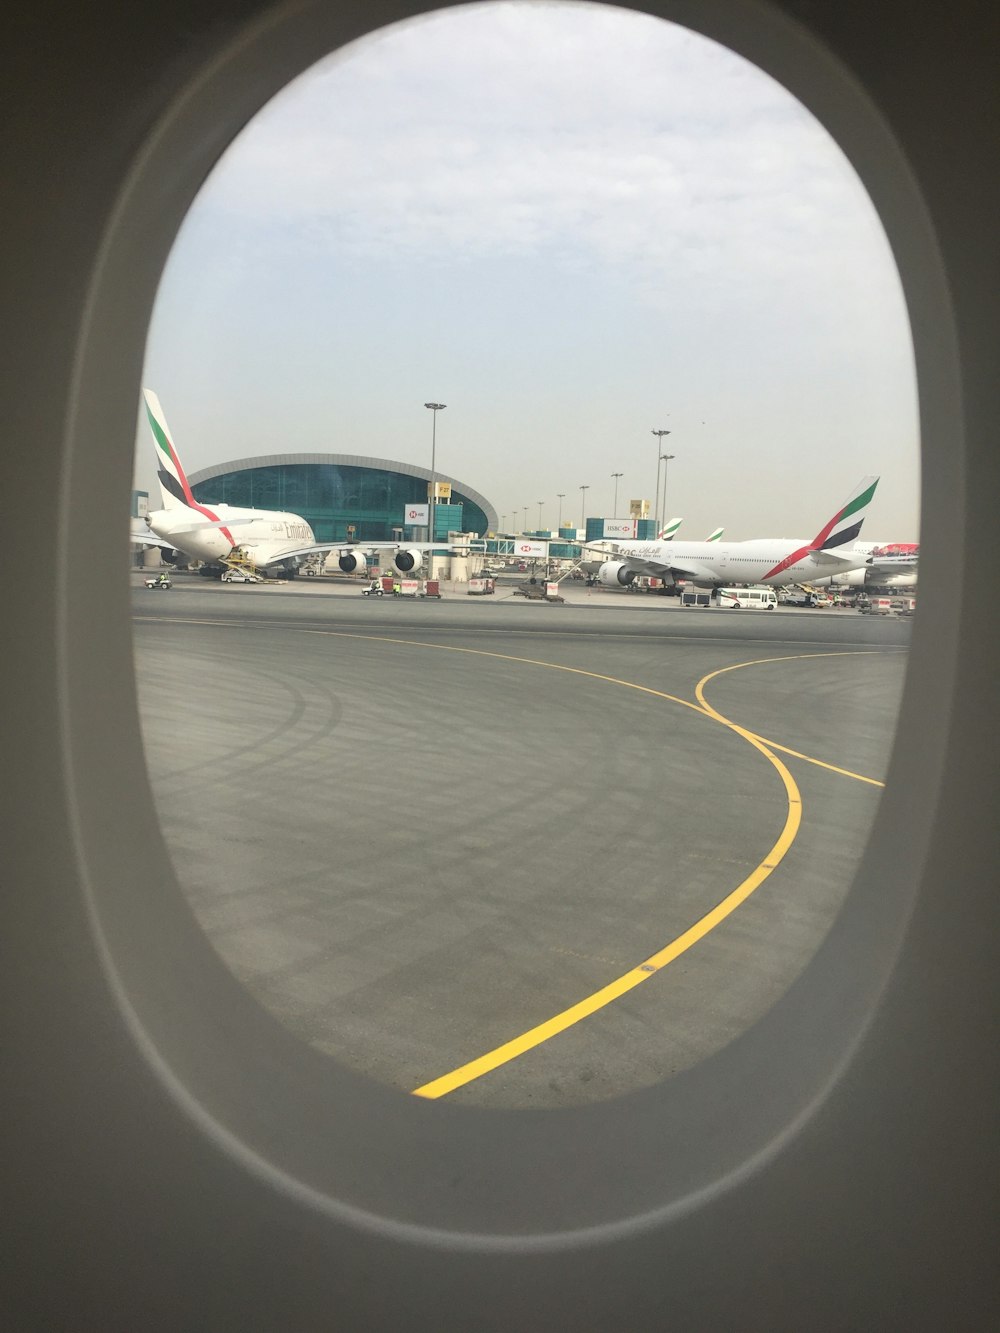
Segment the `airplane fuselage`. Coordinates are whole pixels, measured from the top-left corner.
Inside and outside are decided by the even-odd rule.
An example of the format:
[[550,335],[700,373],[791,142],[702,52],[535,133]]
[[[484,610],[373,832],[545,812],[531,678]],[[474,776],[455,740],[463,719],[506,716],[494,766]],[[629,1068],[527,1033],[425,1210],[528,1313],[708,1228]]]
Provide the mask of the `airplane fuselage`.
[[315,541],[311,527],[301,516],[286,512],[254,509],[219,504],[203,506],[198,514],[187,508],[162,509],[147,513],[146,522],[151,532],[188,557],[208,562],[224,560],[236,548],[242,549],[256,565],[265,566],[279,563],[286,553],[297,551]]
[[[662,566],[664,571],[673,570],[677,578],[706,586],[745,583],[779,586],[789,583],[809,581],[832,574],[831,562],[824,552],[815,552],[805,543],[789,539],[757,539],[741,542],[663,542],[655,541],[618,543],[615,555],[607,557],[611,561],[635,561],[637,572],[654,572],[639,566]],[[848,550],[837,552],[836,570],[843,571],[866,566],[868,555]]]

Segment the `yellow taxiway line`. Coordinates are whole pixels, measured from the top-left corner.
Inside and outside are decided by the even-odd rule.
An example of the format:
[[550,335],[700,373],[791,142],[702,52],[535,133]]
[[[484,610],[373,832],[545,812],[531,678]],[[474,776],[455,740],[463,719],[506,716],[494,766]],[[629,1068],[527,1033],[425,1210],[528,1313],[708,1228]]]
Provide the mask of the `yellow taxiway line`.
[[[837,773],[881,788],[882,782],[824,762],[768,740],[730,720],[709,704],[704,695],[705,686],[718,676],[750,666],[834,656],[867,655],[878,650],[785,655],[734,664],[706,674],[695,686],[696,703],[631,681],[561,664],[491,651],[389,636],[302,627],[299,631],[324,636],[384,642],[476,656],[482,656],[574,674],[637,691],[696,711],[734,732],[761,753],[776,770],[784,787],[787,807],[784,823],[778,838],[754,870],[720,902],[685,931],[635,967],[563,1011],[475,1059],[414,1089],[413,1095],[435,1100],[473,1081],[537,1047],[613,1002],[649,979],[694,946],[724,921],[763,884],[787,854],[801,826],[802,797],[791,773],[774,751],[779,751]],[[229,624],[225,622],[193,621],[188,623]]]
[[[435,1100],[477,1079],[537,1047],[613,1002],[650,978],[694,946],[745,902],[783,860],[799,831],[802,807],[800,792],[789,770],[761,737],[726,718],[707,702],[703,687],[716,676],[743,666],[844,654],[793,654],[738,664],[709,673],[696,684],[695,691],[702,713],[735,732],[766,757],[777,771],[784,785],[787,807],[785,822],[777,840],[754,870],[734,890],[684,932],[634,968],[553,1017],[488,1052],[413,1090],[413,1095]],[[511,660],[546,665],[633,688],[677,702],[688,702],[614,677],[519,658]],[[822,766],[848,775],[845,771],[816,760]],[[863,781],[876,781],[849,773]]]

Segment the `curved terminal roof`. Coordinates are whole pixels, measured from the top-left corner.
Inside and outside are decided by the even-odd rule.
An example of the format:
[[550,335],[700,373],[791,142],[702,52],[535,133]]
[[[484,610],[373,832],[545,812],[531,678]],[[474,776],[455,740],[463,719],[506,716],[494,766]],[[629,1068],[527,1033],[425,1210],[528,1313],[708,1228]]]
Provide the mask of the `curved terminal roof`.
[[[326,464],[370,469],[410,476],[431,482],[431,470],[415,464],[364,456],[323,453],[284,453],[237,459],[211,466],[189,475],[189,483],[193,486],[217,477],[255,468],[310,464]],[[487,499],[467,484],[438,470],[434,475],[438,482],[449,482],[454,490],[482,509],[487,518],[489,531],[497,531],[499,524],[499,514]]]

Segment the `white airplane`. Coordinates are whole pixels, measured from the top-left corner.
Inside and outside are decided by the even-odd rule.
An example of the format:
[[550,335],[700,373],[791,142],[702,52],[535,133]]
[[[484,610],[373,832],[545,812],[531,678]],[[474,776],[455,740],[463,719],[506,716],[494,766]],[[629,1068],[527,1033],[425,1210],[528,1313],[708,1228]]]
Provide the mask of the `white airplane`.
[[761,539],[738,542],[615,542],[616,559],[606,560],[596,574],[600,585],[612,587],[626,586],[641,574],[670,582],[687,581],[699,587],[721,586],[737,582],[778,586],[789,583],[808,582],[868,566],[872,557],[855,553],[849,545],[856,540],[879,479],[871,476],[864,478],[845,503],[808,543],[792,539]]
[[416,543],[404,547],[392,542],[359,543],[339,542],[317,543],[310,525],[299,514],[219,504],[207,505],[196,501],[177,454],[157,394],[143,388],[146,413],[154,440],[163,509],[149,511],[145,517],[148,533],[132,534],[131,541],[180,553],[189,558],[220,565],[249,560],[256,568],[293,576],[302,560],[314,553],[340,551],[338,563],[345,574],[364,569],[369,551],[394,550],[393,563],[398,572],[408,573],[420,567],[424,550],[440,549],[441,543]]

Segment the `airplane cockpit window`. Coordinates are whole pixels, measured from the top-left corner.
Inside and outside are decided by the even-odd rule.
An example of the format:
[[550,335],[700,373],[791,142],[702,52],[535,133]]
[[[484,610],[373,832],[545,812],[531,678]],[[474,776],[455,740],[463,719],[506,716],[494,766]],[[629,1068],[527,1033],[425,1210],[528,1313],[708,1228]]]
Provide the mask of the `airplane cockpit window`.
[[[227,149],[186,217],[162,279],[146,350],[131,517],[134,647],[146,762],[162,830],[179,883],[210,944],[250,994],[305,1044],[405,1095],[481,1108],[554,1110],[618,1098],[663,1083],[715,1055],[768,1013],[816,954],[847,897],[883,792],[912,629],[909,612],[877,601],[917,597],[918,429],[910,330],[896,267],[872,202],[836,142],[792,95],[745,59],[677,24],[608,6],[510,3],[464,6],[389,28],[315,65],[270,102]],[[750,592],[720,599],[737,578]]]

